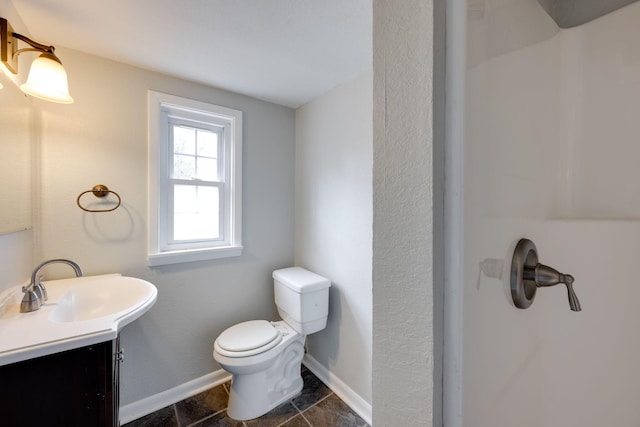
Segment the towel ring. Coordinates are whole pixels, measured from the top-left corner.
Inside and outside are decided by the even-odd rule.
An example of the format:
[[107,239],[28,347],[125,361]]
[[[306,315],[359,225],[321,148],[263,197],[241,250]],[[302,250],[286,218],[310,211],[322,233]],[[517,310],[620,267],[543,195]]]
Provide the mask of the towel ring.
[[[121,204],[121,198],[117,192],[108,189],[108,187],[104,185],[96,185],[90,190],[85,191],[81,193],[77,198],[77,203],[78,207],[84,211],[89,212],[108,212],[113,211],[118,208]],[[81,197],[88,193],[92,193],[96,197],[102,198],[107,196],[110,193],[114,194],[118,200],[116,206],[110,209],[94,210],[85,208],[81,203]]]

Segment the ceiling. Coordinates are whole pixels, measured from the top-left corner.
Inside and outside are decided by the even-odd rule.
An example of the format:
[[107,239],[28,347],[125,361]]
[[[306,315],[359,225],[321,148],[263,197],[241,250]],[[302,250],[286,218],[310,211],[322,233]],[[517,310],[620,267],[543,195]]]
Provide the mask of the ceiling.
[[117,0],[95,1],[64,0],[11,0],[32,37],[39,42],[74,49],[117,61],[295,108],[370,69],[372,60],[371,34],[372,0]]

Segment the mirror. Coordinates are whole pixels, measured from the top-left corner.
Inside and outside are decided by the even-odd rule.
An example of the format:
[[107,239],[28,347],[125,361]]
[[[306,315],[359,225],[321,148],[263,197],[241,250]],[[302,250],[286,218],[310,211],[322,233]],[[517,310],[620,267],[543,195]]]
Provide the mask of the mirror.
[[0,234],[6,234],[31,228],[31,167],[33,124],[33,107],[32,100],[23,93],[4,73],[0,70],[0,83],[2,87],[0,91]]

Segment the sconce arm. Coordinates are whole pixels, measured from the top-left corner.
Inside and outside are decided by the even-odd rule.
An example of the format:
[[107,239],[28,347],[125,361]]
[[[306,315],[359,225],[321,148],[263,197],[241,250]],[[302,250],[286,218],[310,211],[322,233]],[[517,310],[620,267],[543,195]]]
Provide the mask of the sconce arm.
[[[53,46],[45,45],[37,42],[25,36],[15,32],[9,23],[5,18],[0,18],[0,61],[6,66],[8,70],[15,74],[18,74],[18,63],[17,59],[18,55],[26,51],[35,51],[47,55],[52,59],[60,63],[60,61],[55,55]],[[30,46],[30,48],[18,49],[18,39]]]
[[54,46],[50,46],[39,43],[29,38],[18,33],[12,32],[12,37],[22,41],[28,44],[32,48],[28,48],[17,50],[14,55],[15,56],[25,51],[31,51],[44,52],[48,53],[53,54],[55,49]]

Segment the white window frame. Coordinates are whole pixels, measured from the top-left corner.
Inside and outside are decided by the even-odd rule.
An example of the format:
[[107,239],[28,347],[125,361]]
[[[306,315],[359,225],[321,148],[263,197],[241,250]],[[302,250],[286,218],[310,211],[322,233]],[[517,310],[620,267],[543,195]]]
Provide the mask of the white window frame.
[[[148,91],[148,105],[149,121],[148,125],[149,173],[149,230],[148,265],[154,266],[215,259],[238,256],[242,254],[242,181],[242,111],[153,91]],[[221,239],[177,243],[171,242],[172,230],[171,214],[173,207],[171,186],[174,181],[170,176],[171,145],[169,136],[170,122],[184,123],[190,126],[207,128],[219,132],[223,137],[219,145],[221,183],[210,184],[221,188],[221,227],[222,235]]]

